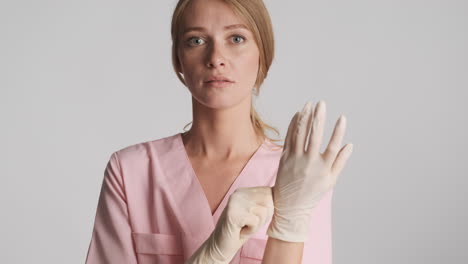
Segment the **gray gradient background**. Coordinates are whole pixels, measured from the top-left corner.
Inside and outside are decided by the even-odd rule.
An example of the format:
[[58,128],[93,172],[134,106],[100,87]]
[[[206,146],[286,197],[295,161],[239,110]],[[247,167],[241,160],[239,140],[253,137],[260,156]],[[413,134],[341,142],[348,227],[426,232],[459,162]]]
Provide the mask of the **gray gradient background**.
[[[328,142],[335,121],[342,113],[348,118],[348,129],[344,143],[354,143],[354,151],[335,188],[333,203],[333,258],[335,264],[366,263],[468,263],[467,156],[468,21],[468,2],[451,0],[281,1],[266,0],[274,25],[277,51],[275,59],[256,105],[264,120],[279,129],[284,138],[290,117],[308,101],[326,100],[328,115],[324,139]],[[168,136],[181,131],[191,119],[190,94],[173,73],[170,58],[170,18],[176,1],[12,1],[1,0],[0,5],[0,45],[1,187],[0,263],[84,263],[89,243],[105,166],[112,152],[129,145]]]

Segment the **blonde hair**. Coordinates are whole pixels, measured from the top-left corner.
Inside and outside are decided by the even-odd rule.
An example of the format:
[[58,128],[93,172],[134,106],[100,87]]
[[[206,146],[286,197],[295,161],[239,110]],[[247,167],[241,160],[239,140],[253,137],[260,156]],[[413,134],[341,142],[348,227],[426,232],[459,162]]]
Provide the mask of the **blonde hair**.
[[[274,38],[271,20],[268,12],[262,0],[222,0],[230,5],[234,12],[245,20],[249,29],[253,34],[255,40],[259,48],[259,67],[256,81],[254,87],[254,95],[258,96],[261,85],[266,77],[273,60],[274,54]],[[171,25],[172,49],[172,60],[173,68],[179,80],[186,86],[184,79],[179,71],[180,67],[177,51],[180,39],[179,40],[182,27],[182,20],[184,12],[191,0],[179,0],[173,13]],[[270,130],[274,132],[279,136],[279,131],[275,128],[262,121],[252,102],[250,114],[251,121],[257,135],[263,138],[269,139],[273,143],[281,140],[271,138],[266,135],[266,130]],[[282,145],[274,144],[279,147],[283,147]],[[191,122],[184,127],[184,130]]]

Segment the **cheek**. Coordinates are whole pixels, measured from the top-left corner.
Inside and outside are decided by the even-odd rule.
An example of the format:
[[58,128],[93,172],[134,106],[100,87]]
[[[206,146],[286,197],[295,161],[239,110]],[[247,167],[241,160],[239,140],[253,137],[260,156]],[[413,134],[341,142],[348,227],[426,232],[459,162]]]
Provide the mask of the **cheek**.
[[199,60],[196,56],[190,55],[181,55],[179,60],[180,62],[181,70],[187,83],[191,83],[192,81],[192,77],[195,73],[196,76],[197,65]]
[[242,56],[240,60],[239,60],[241,65],[240,66],[241,75],[244,81],[249,83],[253,85],[254,84],[257,77],[257,75],[259,64],[259,55],[258,51],[252,51],[250,52],[245,54],[245,56]]

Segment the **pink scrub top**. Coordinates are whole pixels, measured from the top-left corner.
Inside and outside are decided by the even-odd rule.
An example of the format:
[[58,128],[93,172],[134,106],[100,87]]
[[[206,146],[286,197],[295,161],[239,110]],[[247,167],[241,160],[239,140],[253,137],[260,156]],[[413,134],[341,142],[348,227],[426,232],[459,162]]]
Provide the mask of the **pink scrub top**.
[[[97,207],[91,239],[85,264],[183,264],[211,234],[231,194],[239,187],[270,186],[274,185],[282,149],[266,139],[249,160],[233,183],[216,211],[212,214],[208,201],[193,169],[183,144],[181,132],[171,136],[129,146],[115,152],[110,157],[105,170]],[[331,225],[331,201],[333,189],[331,189],[313,210],[311,219],[308,239],[305,243],[302,264],[332,264]],[[237,253],[230,264],[261,264],[268,236],[266,232],[270,220],[248,240]]]

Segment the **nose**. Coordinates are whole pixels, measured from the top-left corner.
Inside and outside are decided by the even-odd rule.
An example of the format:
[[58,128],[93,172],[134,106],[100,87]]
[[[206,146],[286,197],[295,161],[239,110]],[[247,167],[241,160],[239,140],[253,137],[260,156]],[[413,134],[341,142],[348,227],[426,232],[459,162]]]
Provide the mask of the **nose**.
[[206,63],[207,67],[212,68],[224,67],[225,65],[225,58],[221,49],[221,47],[215,43],[209,48],[207,55],[207,61]]

